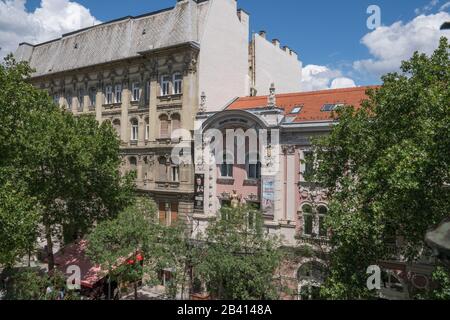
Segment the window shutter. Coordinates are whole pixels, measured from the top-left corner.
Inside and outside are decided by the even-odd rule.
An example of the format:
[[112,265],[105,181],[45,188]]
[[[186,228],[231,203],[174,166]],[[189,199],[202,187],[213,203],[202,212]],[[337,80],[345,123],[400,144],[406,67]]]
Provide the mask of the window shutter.
[[178,216],[178,203],[172,203],[171,206],[171,223],[173,224],[177,222]]
[[166,225],[166,212],[165,203],[163,202],[159,202],[159,220],[160,224]]
[[169,133],[169,123],[167,118],[165,117],[161,117],[160,122],[161,120],[161,137],[164,138],[168,137]]

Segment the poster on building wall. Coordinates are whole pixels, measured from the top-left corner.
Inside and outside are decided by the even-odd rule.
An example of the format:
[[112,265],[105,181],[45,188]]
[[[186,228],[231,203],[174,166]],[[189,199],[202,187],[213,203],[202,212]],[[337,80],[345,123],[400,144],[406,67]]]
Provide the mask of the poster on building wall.
[[274,187],[275,189],[275,181],[274,177],[263,177],[262,182],[262,198],[261,196],[262,201],[261,206],[263,214],[268,215],[274,215],[274,200],[275,192]]
[[203,211],[204,207],[204,174],[196,174],[195,177],[195,202],[194,206],[195,210],[199,210]]

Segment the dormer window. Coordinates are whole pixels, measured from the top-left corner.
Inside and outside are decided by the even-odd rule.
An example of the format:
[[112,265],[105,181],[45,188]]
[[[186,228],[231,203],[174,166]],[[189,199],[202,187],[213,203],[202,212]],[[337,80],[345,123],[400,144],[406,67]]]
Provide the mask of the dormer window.
[[330,112],[334,111],[339,107],[343,106],[344,105],[340,103],[338,104],[324,104],[321,110],[323,112]]
[[303,107],[303,105],[298,106],[294,107],[294,109],[289,113],[292,114],[298,114],[302,111]]

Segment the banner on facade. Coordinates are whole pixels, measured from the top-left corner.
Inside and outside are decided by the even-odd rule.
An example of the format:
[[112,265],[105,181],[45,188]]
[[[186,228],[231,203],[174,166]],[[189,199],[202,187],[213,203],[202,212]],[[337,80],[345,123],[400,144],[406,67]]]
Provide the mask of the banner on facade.
[[263,214],[268,215],[274,215],[274,211],[275,181],[274,177],[263,177],[262,180],[262,198],[261,196],[262,201],[261,206]]
[[204,207],[204,174],[196,174],[195,177],[195,200],[194,209],[203,211]]

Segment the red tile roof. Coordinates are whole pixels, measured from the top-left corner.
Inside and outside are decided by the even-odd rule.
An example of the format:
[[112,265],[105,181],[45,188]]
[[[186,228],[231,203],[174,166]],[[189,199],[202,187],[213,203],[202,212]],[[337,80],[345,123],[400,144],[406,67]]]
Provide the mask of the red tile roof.
[[[276,95],[276,104],[278,108],[284,109],[285,115],[295,117],[294,122],[304,122],[311,121],[332,120],[332,112],[322,112],[321,109],[326,104],[341,104],[352,105],[356,107],[360,107],[362,101],[367,98],[366,90],[370,88],[377,88],[377,86],[360,87],[327,90]],[[256,97],[243,97],[239,98],[229,105],[225,110],[244,110],[266,108],[269,96],[258,96]],[[302,105],[302,111],[298,115],[290,114],[294,108]]]

